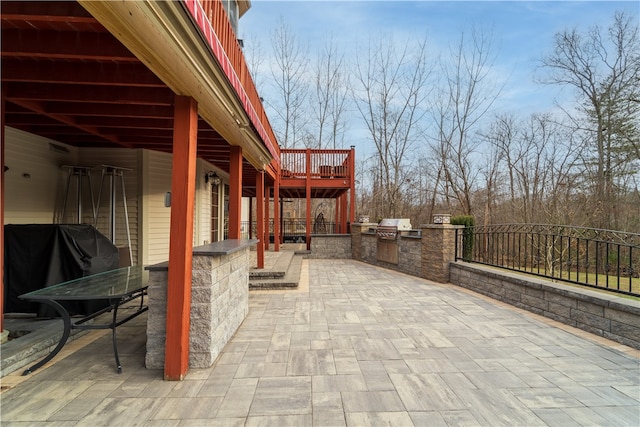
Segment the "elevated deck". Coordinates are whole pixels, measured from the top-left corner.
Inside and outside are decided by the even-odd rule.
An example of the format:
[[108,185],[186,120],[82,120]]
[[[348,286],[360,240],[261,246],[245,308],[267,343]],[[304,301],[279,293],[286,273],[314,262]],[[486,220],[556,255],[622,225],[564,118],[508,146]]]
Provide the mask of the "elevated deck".
[[308,190],[311,198],[336,198],[352,189],[354,178],[355,153],[353,149],[345,150],[299,149],[281,149],[281,169],[280,192],[282,197],[297,198],[305,198]]

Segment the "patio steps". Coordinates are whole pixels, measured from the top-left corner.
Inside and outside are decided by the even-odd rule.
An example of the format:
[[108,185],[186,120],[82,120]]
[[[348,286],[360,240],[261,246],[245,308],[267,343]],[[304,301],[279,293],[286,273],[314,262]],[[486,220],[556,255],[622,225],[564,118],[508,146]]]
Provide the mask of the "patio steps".
[[280,289],[297,288],[300,280],[300,274],[302,262],[304,254],[300,254],[293,251],[282,251],[278,253],[278,257],[272,268],[258,269],[251,269],[249,276],[249,290],[270,289]]
[[[6,314],[3,326],[13,334],[17,334],[20,338],[10,340],[2,344],[1,349],[2,356],[0,366],[0,376],[5,376],[17,370],[26,368],[49,354],[58,343],[63,333],[63,327],[61,318],[45,319],[16,314]],[[89,332],[76,329],[71,331],[68,343]]]

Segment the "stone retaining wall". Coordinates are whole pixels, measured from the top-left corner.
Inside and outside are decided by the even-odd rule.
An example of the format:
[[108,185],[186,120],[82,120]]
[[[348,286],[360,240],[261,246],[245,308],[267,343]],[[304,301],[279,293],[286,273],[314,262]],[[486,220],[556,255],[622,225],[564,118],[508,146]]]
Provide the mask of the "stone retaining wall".
[[[241,247],[230,251],[212,252],[206,249],[214,246],[208,245],[194,249],[192,265],[192,285],[189,362],[190,368],[206,368],[211,366],[224,346],[233,335],[248,313],[248,287],[250,256],[250,245],[245,242]],[[166,332],[167,269],[166,264],[150,267],[148,292],[149,304],[147,327],[147,350],[145,362],[147,369],[164,369]]]
[[367,263],[416,276],[421,278],[422,260],[422,249],[421,238],[418,236],[401,236],[398,240],[398,264],[377,260],[377,245],[378,239],[375,233],[367,232],[363,232],[360,236],[360,260]]
[[536,278],[494,269],[475,264],[457,262],[450,264],[450,279],[451,283],[474,291],[515,306],[635,348],[640,349],[640,301],[595,291],[556,283]]
[[378,260],[378,239],[374,230],[377,224],[351,224],[352,257],[356,260],[442,283],[449,282],[449,262],[455,260],[455,230],[464,227],[446,224],[430,225],[420,225],[420,234],[414,231],[408,235],[401,235],[398,241],[398,251],[397,264]]
[[326,259],[349,259],[352,257],[351,250],[351,234],[313,234],[311,237],[311,252],[308,256],[309,258]]

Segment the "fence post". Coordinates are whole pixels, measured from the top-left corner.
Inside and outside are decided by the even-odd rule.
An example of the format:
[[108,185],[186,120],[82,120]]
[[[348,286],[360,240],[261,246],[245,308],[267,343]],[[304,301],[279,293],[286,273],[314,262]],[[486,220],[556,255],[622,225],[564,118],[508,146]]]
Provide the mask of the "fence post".
[[456,235],[456,230],[465,228],[463,226],[445,224],[428,224],[424,225],[420,225],[422,239],[421,240],[421,276],[426,279],[442,283],[449,283],[449,263],[455,261]]

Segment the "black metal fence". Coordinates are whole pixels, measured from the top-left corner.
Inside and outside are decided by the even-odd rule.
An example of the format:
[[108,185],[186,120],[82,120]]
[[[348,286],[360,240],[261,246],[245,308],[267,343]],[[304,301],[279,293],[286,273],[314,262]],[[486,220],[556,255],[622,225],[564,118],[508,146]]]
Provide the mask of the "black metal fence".
[[[281,228],[285,243],[306,243],[306,219],[302,218],[294,218],[292,219],[286,218],[281,220]],[[311,234],[344,234],[350,231],[342,229],[341,225],[331,221],[311,221]],[[257,225],[256,221],[251,221],[251,228],[249,221],[241,221],[241,239],[257,238]],[[270,242],[274,242],[274,221],[270,218],[269,225]],[[227,234],[225,231],[225,238],[227,238]]]
[[526,273],[580,285],[636,296],[640,296],[640,234],[569,226],[537,224],[505,224],[501,225],[479,226],[456,230],[456,259],[488,265]]

